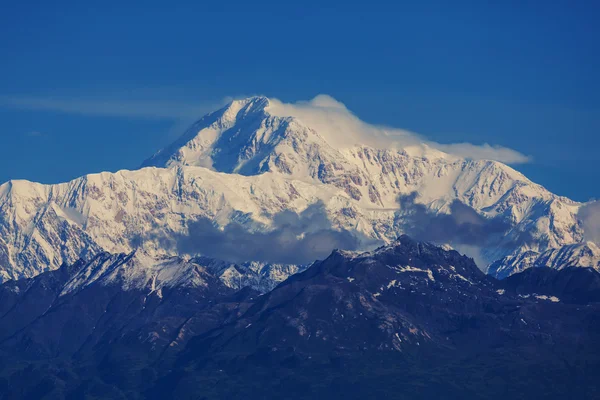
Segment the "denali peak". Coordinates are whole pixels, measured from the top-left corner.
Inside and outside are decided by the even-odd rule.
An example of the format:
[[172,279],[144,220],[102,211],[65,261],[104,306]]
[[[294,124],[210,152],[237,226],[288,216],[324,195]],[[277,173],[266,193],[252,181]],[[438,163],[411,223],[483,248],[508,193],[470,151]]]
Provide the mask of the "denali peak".
[[[301,119],[276,109],[277,104],[263,96],[234,101],[197,121],[179,139],[144,162],[141,170],[87,175],[66,183],[46,185],[23,181],[12,181],[0,186],[0,276],[2,280],[29,277],[102,252],[129,254],[139,248],[152,257],[181,256],[181,248],[163,239],[190,235],[190,223],[206,218],[221,230],[232,224],[248,232],[264,233],[277,229],[277,216],[285,212],[299,215],[313,204],[321,204],[328,229],[353,232],[365,243],[389,243],[408,230],[405,217],[413,211],[401,208],[398,197],[413,195],[415,205],[426,208],[428,215],[449,215],[456,200],[469,207],[482,218],[503,220],[509,227],[491,242],[477,243],[481,268],[505,257],[517,257],[528,252],[540,253],[583,242],[584,235],[577,214],[582,204],[553,194],[510,167],[497,161],[464,159],[423,145],[400,147],[376,147],[360,144],[341,145],[331,142],[331,132],[321,132]],[[493,269],[506,276],[524,267],[513,264]],[[297,271],[297,267],[276,267],[278,281],[285,278],[280,275]],[[462,246],[449,238],[446,243],[460,250]],[[274,266],[281,263],[247,259]],[[205,255],[188,251],[192,257]]]

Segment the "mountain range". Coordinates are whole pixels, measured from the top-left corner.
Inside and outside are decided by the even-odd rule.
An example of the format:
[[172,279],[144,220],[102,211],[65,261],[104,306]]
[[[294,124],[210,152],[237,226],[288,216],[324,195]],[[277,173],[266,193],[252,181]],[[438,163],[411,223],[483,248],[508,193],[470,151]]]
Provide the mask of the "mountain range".
[[[600,398],[600,248],[591,239],[580,213],[589,206],[554,194],[502,162],[462,157],[427,143],[412,140],[401,144],[386,134],[362,142],[288,110],[277,101],[259,96],[234,101],[197,121],[180,138],[145,161],[138,170],[87,175],[66,183],[47,185],[25,181],[9,181],[0,187],[0,399],[120,399],[219,399],[226,398],[353,399],[376,398],[413,399]],[[335,113],[327,116],[344,131],[350,126],[335,119]]]
[[582,266],[600,269],[600,251],[594,243],[587,242],[578,213],[583,204],[551,193],[507,165],[495,161],[465,159],[422,144],[398,147],[351,143],[343,146],[297,116],[282,116],[273,101],[259,96],[235,101],[199,120],[179,139],[144,162],[139,170],[87,175],[66,183],[46,185],[24,181],[11,181],[0,186],[0,278],[4,280],[29,278],[81,259],[89,260],[104,252],[131,254],[140,250],[155,263],[166,257],[205,258],[232,266],[250,282],[263,282],[253,288],[266,292],[292,274],[305,269],[315,259],[326,257],[332,249],[367,250],[393,241],[402,233],[467,252],[492,276],[503,278],[533,266],[563,267]]

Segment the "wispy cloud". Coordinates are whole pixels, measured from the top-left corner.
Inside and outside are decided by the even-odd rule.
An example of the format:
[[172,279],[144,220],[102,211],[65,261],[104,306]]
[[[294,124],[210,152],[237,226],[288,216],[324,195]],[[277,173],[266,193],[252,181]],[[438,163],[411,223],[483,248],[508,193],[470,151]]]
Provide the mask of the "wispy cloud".
[[26,132],[24,135],[31,138],[41,138],[49,136],[45,133],[40,131],[28,131],[30,132]]
[[295,103],[285,103],[275,99],[271,101],[269,111],[273,114],[281,116],[292,116],[298,118],[324,136],[327,141],[337,146],[351,146],[357,144],[366,144],[374,147],[385,148],[395,147],[402,148],[410,147],[419,148],[427,147],[439,150],[443,152],[470,159],[489,159],[512,164],[526,163],[530,161],[530,157],[510,148],[487,144],[458,143],[448,144],[443,144],[432,141],[416,133],[397,128],[373,125],[362,121],[355,115],[342,103],[327,95],[319,95],[309,101],[302,101]]
[[0,96],[0,107],[25,110],[49,111],[90,116],[99,116],[165,120],[180,120],[199,117],[223,104],[223,101],[207,103],[182,101],[163,101],[148,99],[128,99],[122,100],[95,98],[84,98],[37,97],[21,96]]
[[479,145],[468,143],[464,143],[442,144],[433,142],[429,142],[431,146],[447,153],[453,154],[464,158],[475,159],[486,159],[499,161],[510,164],[521,164],[531,162],[531,157],[523,154],[515,150],[505,147],[486,143]]
[[592,241],[599,245],[600,245],[600,200],[592,200],[581,207],[578,213],[578,217],[582,224],[584,231],[584,235],[586,240]]

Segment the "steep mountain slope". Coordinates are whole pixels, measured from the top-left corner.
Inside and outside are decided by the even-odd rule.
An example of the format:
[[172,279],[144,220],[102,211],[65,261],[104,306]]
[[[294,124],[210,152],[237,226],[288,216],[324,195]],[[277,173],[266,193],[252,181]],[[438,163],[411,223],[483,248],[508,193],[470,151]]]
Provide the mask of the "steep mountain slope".
[[[246,289],[235,293],[201,265],[180,259],[148,260],[146,255],[99,255],[90,262],[83,261],[25,280],[5,283],[0,290],[0,393],[8,398],[83,398],[87,396],[119,398],[219,398],[413,398],[561,398],[568,394],[580,398],[594,398],[600,391],[596,377],[600,367],[598,304],[591,300],[570,304],[526,291],[528,287],[541,289],[540,280],[523,279],[514,287],[483,274],[472,260],[460,254],[404,237],[368,253],[337,251],[263,295]],[[560,287],[556,276],[552,287]]]
[[[448,213],[457,199],[485,217],[503,219],[510,228],[483,244],[480,257],[486,264],[510,255],[517,256],[528,251],[542,252],[583,241],[583,233],[576,216],[581,204],[552,194],[511,168],[499,162],[461,159],[430,148],[378,149],[362,145],[340,146],[328,143],[325,137],[298,118],[273,115],[271,102],[262,96],[235,101],[198,121],[180,139],[145,162],[142,170],[88,175],[65,184],[43,185],[22,181],[12,181],[0,186],[0,276],[3,280],[31,276],[101,251],[129,253],[139,246],[151,255],[180,255],[181,251],[162,238],[187,236],[190,223],[205,217],[221,228],[232,222],[240,224],[250,232],[273,230],[273,218],[279,212],[287,210],[300,213],[314,203],[322,204],[332,229],[354,231],[361,238],[389,242],[408,229],[404,217],[411,210],[398,207],[398,196],[416,193],[415,201],[426,206],[434,214]],[[506,276],[524,266],[508,263],[503,268]],[[248,260],[253,261],[282,263],[277,260]]]

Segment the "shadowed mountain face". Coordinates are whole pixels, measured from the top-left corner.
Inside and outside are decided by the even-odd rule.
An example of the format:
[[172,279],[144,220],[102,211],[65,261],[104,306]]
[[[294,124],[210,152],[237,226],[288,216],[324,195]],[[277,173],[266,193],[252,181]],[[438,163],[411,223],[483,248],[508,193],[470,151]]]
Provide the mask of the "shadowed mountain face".
[[[575,285],[584,281],[567,276],[567,269],[551,277],[533,278],[529,275],[500,282],[482,273],[469,257],[403,236],[392,244],[368,253],[337,251],[261,296],[246,289],[235,293],[207,270],[183,262],[180,267],[193,272],[195,285],[169,284],[150,279],[147,285],[125,285],[133,274],[104,274],[128,279],[101,278],[65,293],[70,281],[89,267],[82,262],[24,281],[10,282],[1,286],[1,391],[8,398],[108,397],[113,398],[387,398],[563,398],[568,395],[578,398],[596,398],[600,392],[600,308],[593,293],[597,285],[577,285],[579,291],[591,293],[586,299],[569,297]],[[596,271],[578,270],[592,275],[587,281],[598,280]]]
[[577,393],[583,397],[598,393],[599,352],[600,316],[597,304],[581,308],[530,293],[526,297],[509,293],[502,282],[486,277],[467,257],[403,237],[392,245],[367,254],[336,252],[327,259],[292,277],[271,292],[259,298],[239,320],[193,339],[177,361],[175,371],[164,378],[155,393],[185,397],[186,393],[203,390],[221,396],[251,395],[261,388],[268,387],[275,397],[314,398],[528,398],[559,398],[569,393]]

